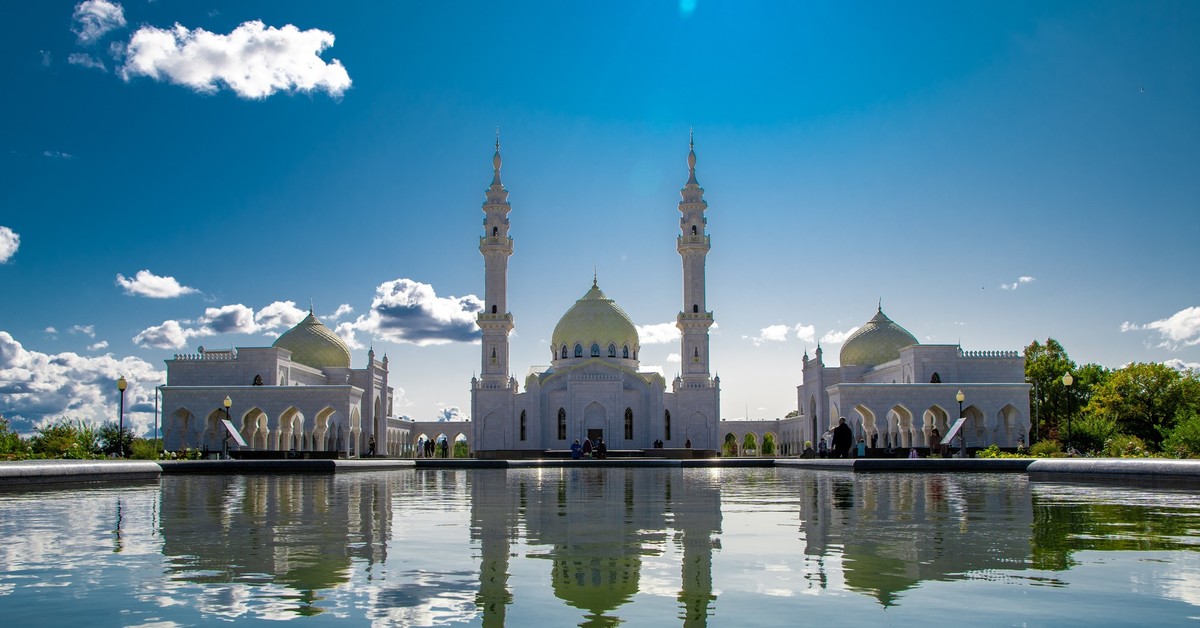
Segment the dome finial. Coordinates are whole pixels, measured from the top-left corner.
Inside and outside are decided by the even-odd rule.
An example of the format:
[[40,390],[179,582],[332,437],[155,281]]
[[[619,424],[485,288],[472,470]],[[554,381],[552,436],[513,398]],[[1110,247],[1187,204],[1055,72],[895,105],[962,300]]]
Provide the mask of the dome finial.
[[314,312],[313,300],[310,296],[310,307],[309,311],[310,315],[315,313]]
[[880,296],[878,302],[877,311],[882,314],[882,306],[881,304],[882,300]]
[[597,268],[595,265],[594,267],[593,287],[598,287],[598,273]]
[[496,130],[495,152],[493,159],[494,176],[492,184],[493,186],[501,184],[500,177],[500,172],[502,164],[502,159],[500,153],[499,128],[497,125]]

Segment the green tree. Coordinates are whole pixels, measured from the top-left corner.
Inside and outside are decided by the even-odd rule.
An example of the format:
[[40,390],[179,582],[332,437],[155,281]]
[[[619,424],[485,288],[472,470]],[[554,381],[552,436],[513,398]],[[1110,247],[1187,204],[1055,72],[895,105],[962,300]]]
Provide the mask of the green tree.
[[1052,338],[1048,338],[1044,344],[1035,340],[1025,348],[1025,371],[1026,381],[1032,385],[1031,394],[1031,409],[1037,420],[1037,434],[1039,439],[1053,438],[1060,432],[1059,425],[1066,423],[1067,393],[1061,379],[1065,373],[1074,371],[1076,366],[1060,343]]
[[1200,457],[1200,413],[1194,408],[1189,408],[1179,413],[1176,417],[1175,426],[1163,441],[1162,450],[1169,455],[1178,458],[1191,458]]
[[469,458],[469,449],[466,441],[462,440],[456,440],[454,444],[452,457],[457,458]]
[[1101,415],[1113,419],[1121,432],[1138,437],[1155,450],[1159,450],[1164,438],[1175,429],[1177,416],[1186,416],[1187,412],[1200,410],[1200,379],[1194,371],[1183,373],[1161,363],[1134,363],[1111,372],[1103,384],[1097,387],[1086,409],[1089,414]]
[[751,455],[751,452],[758,450],[756,434],[749,433],[744,437],[743,448],[744,455]]
[[784,418],[794,418],[799,416],[800,414],[798,410],[792,410],[787,413]]
[[29,446],[19,434],[12,430],[8,420],[0,415],[0,456],[11,458],[16,457],[22,457],[28,454]]
[[92,425],[79,420],[73,421],[64,416],[54,423],[37,429],[35,434],[30,440],[30,448],[34,454],[50,458],[89,459],[97,457],[99,453],[99,430]]
[[762,455],[774,455],[776,450],[776,440],[774,434],[768,433],[763,436],[762,451]]
[[134,438],[132,431],[127,427],[122,433],[118,422],[110,421],[101,425],[98,433],[99,437],[100,449],[105,455],[122,455],[129,456],[132,451],[132,445]]

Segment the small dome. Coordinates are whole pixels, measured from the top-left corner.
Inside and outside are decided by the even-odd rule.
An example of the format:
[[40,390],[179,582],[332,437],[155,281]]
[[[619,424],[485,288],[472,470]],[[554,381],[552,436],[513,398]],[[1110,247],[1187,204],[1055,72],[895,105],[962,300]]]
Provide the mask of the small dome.
[[615,345],[618,358],[624,357],[624,348],[628,347],[632,356],[638,349],[638,336],[636,328],[627,314],[612,300],[603,293],[594,282],[592,288],[565,313],[556,326],[552,336],[553,347],[560,352],[564,344],[568,349],[568,357],[574,357],[574,347],[576,343],[582,344],[585,357],[591,357],[590,348],[592,343],[599,344],[602,357],[607,357],[609,344]]
[[840,351],[840,364],[844,366],[851,365],[873,367],[899,358],[899,353],[902,348],[919,343],[913,335],[887,317],[880,308],[872,318],[845,341]]
[[291,350],[293,361],[318,369],[329,368],[350,368],[350,352],[341,339],[315,317],[310,309],[310,314],[294,327],[283,334],[273,343],[274,347]]

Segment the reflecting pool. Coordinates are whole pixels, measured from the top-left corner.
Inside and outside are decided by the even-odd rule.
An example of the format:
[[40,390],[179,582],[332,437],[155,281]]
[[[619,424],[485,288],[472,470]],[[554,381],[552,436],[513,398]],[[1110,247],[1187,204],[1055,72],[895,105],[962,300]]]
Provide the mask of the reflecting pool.
[[0,609],[5,625],[181,626],[215,622],[422,626],[629,626],[915,625],[963,620],[982,625],[1194,624],[1200,615],[1200,496],[1160,490],[1031,483],[1022,475],[862,474],[794,469],[559,468],[519,470],[415,470],[327,475],[164,476],[157,484],[0,493]]

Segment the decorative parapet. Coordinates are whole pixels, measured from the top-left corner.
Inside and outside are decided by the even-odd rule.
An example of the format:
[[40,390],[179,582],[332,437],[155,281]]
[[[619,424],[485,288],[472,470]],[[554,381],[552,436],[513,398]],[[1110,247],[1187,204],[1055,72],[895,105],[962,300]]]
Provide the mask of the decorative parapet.
[[583,380],[593,381],[608,380],[617,380],[621,379],[620,374],[600,373],[575,373],[573,372],[569,374],[569,379],[574,381]]
[[959,348],[959,357],[966,358],[1017,358],[1021,357],[1019,351],[965,351]]
[[677,239],[677,247],[681,248],[690,247],[702,247],[707,249],[711,247],[711,240],[709,235],[701,235],[680,235]]
[[480,236],[480,247],[497,247],[509,250],[513,248],[513,237],[487,236]]
[[716,388],[716,382],[712,380],[686,380],[676,379],[676,389],[682,388],[697,389],[709,389]]
[[512,322],[512,317],[511,313],[497,313],[495,314],[482,312],[477,315],[477,320],[482,321],[505,321]]
[[693,313],[689,312],[680,312],[678,316],[680,320],[694,320],[705,321],[703,320],[711,321],[713,318],[713,312],[710,311],[706,312]]
[[173,359],[177,361],[234,361],[238,359],[235,351],[229,350],[227,351],[211,351],[192,354],[175,354]]

